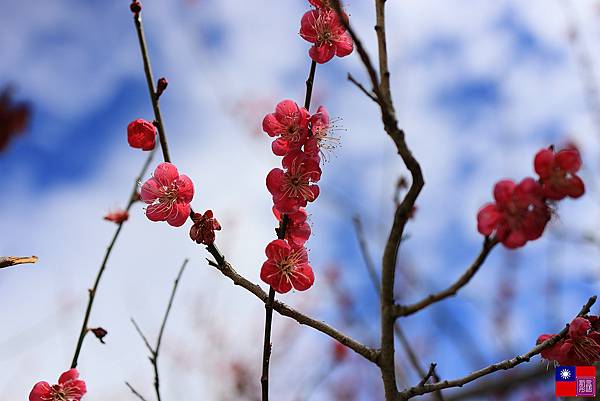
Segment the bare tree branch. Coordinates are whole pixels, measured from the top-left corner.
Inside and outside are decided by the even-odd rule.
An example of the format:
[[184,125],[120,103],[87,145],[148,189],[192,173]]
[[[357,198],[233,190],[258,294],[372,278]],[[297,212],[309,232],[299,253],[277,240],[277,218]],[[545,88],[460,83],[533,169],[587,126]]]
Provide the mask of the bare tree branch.
[[[310,327],[327,335],[348,347],[371,362],[377,364],[379,351],[366,346],[352,338],[335,329],[323,322],[307,316],[283,303],[278,301],[274,301],[273,309],[280,314],[295,320],[299,323]],[[218,262],[208,260],[209,264],[216,268],[236,285],[242,287],[253,294],[263,302],[267,302],[268,298],[268,294],[258,285],[253,283],[235,271],[228,261],[226,261],[214,245],[207,247],[207,249]]]
[[148,401],[136,390],[135,389],[131,384],[126,381],[125,380],[125,385],[130,389],[132,393],[136,396],[142,401]]
[[506,394],[526,384],[543,379],[548,377],[548,369],[540,366],[529,369],[525,369],[519,372],[505,374],[499,378],[495,378],[482,381],[462,391],[451,394],[446,396],[446,401],[458,401],[489,396],[496,394]]
[[475,260],[469,267],[459,278],[457,281],[447,288],[437,293],[430,295],[418,302],[408,305],[395,305],[395,316],[399,317],[413,314],[431,305],[432,304],[454,295],[471,280],[485,261],[490,252],[498,243],[495,239],[491,239],[487,237],[484,240],[481,251]]
[[[498,371],[510,369],[522,363],[527,362],[547,348],[553,346],[566,336],[568,329],[568,325],[557,335],[552,337],[540,344],[536,346],[526,353],[488,366],[457,379],[451,380],[446,380],[431,384],[421,384],[403,391],[399,393],[398,399],[403,400],[407,400],[415,396],[426,394],[438,390],[454,387],[460,387],[482,377]],[[592,306],[596,301],[597,297],[592,295],[576,316],[583,316],[589,313]]]
[[8,256],[6,257],[0,257],[0,269],[16,265],[23,264],[32,264],[37,262],[39,257],[35,256],[23,257],[12,256]]

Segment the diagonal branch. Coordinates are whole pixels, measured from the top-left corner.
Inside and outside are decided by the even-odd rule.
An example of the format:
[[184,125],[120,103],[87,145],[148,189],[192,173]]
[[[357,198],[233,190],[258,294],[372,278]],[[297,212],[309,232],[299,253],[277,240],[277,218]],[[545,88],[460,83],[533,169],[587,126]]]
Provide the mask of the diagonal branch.
[[497,244],[497,240],[486,237],[483,244],[481,251],[475,260],[463,274],[459,278],[459,279],[447,288],[437,293],[429,295],[420,301],[409,305],[395,305],[394,312],[396,317],[408,316],[424,309],[432,304],[454,295],[471,280],[476,273],[477,273],[491,251]]
[[[280,314],[295,320],[300,324],[308,326],[329,336],[346,346],[373,363],[377,364],[379,355],[379,351],[366,346],[359,342],[335,329],[323,322],[307,316],[283,303],[278,301],[274,301],[273,309]],[[223,259],[217,262],[208,259],[209,264],[214,267],[231,280],[235,285],[240,286],[256,296],[264,303],[268,301],[268,296],[259,285],[253,283],[235,271],[231,265]],[[207,247],[208,251],[218,260],[219,253],[213,253],[212,247]]]
[[[568,325],[557,335],[552,337],[536,346],[526,353],[488,366],[457,379],[444,381],[431,384],[421,384],[403,391],[399,395],[399,400],[407,400],[415,396],[426,394],[435,391],[453,387],[460,387],[482,377],[498,371],[510,369],[524,362],[529,362],[535,356],[539,354],[544,350],[556,344],[565,337],[568,331]],[[597,297],[592,295],[576,316],[583,316],[587,314],[596,301]]]
[[[104,257],[96,276],[93,286],[89,291],[89,298],[79,336],[77,342],[73,359],[71,364],[71,368],[76,368],[78,362],[78,358],[82,347],[85,336],[88,331],[88,323],[98,287],[106,267],[114,246],[121,232],[124,222],[120,222],[108,246]],[[137,190],[138,184],[148,169],[154,155],[154,150],[149,153],[145,162],[134,184],[125,209],[128,213],[132,206],[138,199],[138,194]]]

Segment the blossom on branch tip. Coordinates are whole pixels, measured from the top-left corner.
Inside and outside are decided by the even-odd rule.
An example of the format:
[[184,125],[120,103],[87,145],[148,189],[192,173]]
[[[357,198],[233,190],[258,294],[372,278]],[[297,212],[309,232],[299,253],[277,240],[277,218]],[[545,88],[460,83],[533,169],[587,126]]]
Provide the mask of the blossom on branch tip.
[[[311,235],[311,228],[307,221],[308,216],[304,208],[299,208],[298,210],[287,215],[288,217],[285,229],[285,238],[290,244],[299,246],[304,245]],[[272,210],[277,220],[281,222],[283,215],[274,205]]]
[[59,379],[57,384],[51,385],[48,383],[43,381],[35,384],[29,395],[29,401],[79,401],[87,391],[85,381],[78,379],[79,375],[77,369],[70,369],[62,374]]
[[275,207],[282,213],[292,213],[298,210],[299,207],[305,207],[307,203],[315,200],[319,194],[319,186],[314,184],[320,179],[321,171],[318,161],[306,155],[303,151],[297,150],[286,155],[283,160],[283,166],[285,170],[277,168],[271,170],[266,179],[266,184],[269,191],[272,194]]
[[216,237],[214,232],[222,229],[218,221],[214,218],[212,210],[207,210],[204,214],[198,213],[193,213],[192,219],[194,223],[190,230],[190,236],[192,240],[200,244],[210,245],[214,243]]
[[[600,333],[594,329],[591,321],[597,320],[598,316],[585,316],[576,318],[571,322],[566,336],[554,345],[542,351],[541,354],[542,358],[550,361],[554,361],[561,365],[591,365],[595,362],[600,361]],[[556,336],[549,334],[545,334],[538,337],[537,345]]]
[[129,213],[125,210],[120,209],[108,213],[108,214],[104,216],[104,220],[110,221],[116,223],[116,224],[120,224],[128,220],[129,216]]
[[495,202],[484,205],[477,214],[478,230],[481,234],[488,236],[495,233],[495,238],[509,248],[517,248],[523,246],[528,241],[535,240],[541,236],[550,217],[550,210],[545,202],[541,185],[531,178],[526,178],[517,185],[511,180],[501,180],[495,185],[494,192]]
[[129,124],[127,128],[128,142],[131,147],[140,149],[147,151],[154,149],[156,142],[156,127],[152,123],[142,119],[136,119]]
[[[345,27],[334,10],[323,8],[319,8],[306,12],[302,18],[301,23],[300,35],[304,39],[313,44],[309,51],[309,56],[316,62],[322,64],[327,62],[335,56],[344,57],[353,52],[353,42]],[[344,14],[344,18],[348,18]]]
[[190,207],[189,203],[192,201],[194,193],[194,187],[190,178],[185,175],[180,175],[177,169],[173,164],[164,162],[158,165],[154,172],[153,177],[146,181],[142,186],[140,193],[141,200],[149,205],[146,209],[146,216],[152,221],[166,221],[172,226],[178,227],[184,224],[190,214]]
[[293,288],[300,291],[306,290],[312,286],[314,282],[314,275],[311,267],[308,262],[308,256],[306,248],[302,246],[290,245],[284,240],[277,239],[268,244],[265,251],[267,258],[261,269],[260,276],[263,281],[271,286],[277,293],[286,293]]
[[284,156],[292,148],[298,148],[302,146],[306,140],[308,132],[309,114],[305,108],[298,106],[293,100],[284,100],[276,105],[275,112],[265,116],[262,123],[263,130],[271,137],[279,137],[273,142],[272,147],[273,153],[279,156]]
[[534,167],[536,172],[540,177],[545,196],[549,199],[556,200],[561,200],[568,196],[572,198],[577,198],[583,195],[585,191],[584,183],[580,177],[575,174],[581,167],[582,162],[579,152],[576,148],[567,148],[555,153],[553,149],[542,149],[536,155],[534,161]]

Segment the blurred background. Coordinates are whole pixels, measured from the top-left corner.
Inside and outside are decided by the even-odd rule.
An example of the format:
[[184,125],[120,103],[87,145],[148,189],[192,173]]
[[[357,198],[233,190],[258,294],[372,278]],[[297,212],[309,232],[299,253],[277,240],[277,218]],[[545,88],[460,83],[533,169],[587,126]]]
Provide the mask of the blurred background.
[[[600,112],[596,80],[600,73],[600,3],[591,0],[567,1],[406,0],[388,2],[388,39],[394,99],[409,144],[422,164],[426,185],[399,255],[397,298],[406,303],[443,288],[462,273],[479,252],[482,240],[476,229],[476,210],[491,199],[492,186],[501,178],[519,179],[533,174],[533,156],[542,146],[575,144],[582,152],[587,193],[582,199],[562,201],[543,238],[515,251],[496,249],[478,275],[459,295],[400,322],[423,366],[437,361],[439,377],[451,379],[531,348],[539,334],[558,332],[599,287],[600,213]],[[38,255],[39,263],[0,270],[0,401],[25,400],[33,384],[42,379],[53,383],[70,364],[90,287],[116,225],[102,220],[109,211],[126,206],[131,187],[147,155],[126,145],[126,125],[135,118],[153,119],[128,2],[0,0],[0,89],[13,88],[2,100],[4,110],[18,110],[8,130],[1,131],[0,255]],[[270,196],[264,183],[267,172],[280,163],[259,124],[281,99],[303,100],[309,65],[308,44],[298,36],[300,18],[310,5],[301,0],[145,0],[143,16],[156,78],[166,76],[170,85],[161,100],[171,154],[179,170],[191,177],[197,190],[192,206],[201,211],[212,208],[224,229],[216,235],[219,247],[241,273],[257,283],[266,244],[275,238]],[[152,372],[146,349],[128,319],[134,316],[148,337],[154,342],[177,270],[185,257],[189,259],[163,340],[161,384],[164,400],[258,400],[264,315],[264,305],[205,263],[206,251],[188,239],[189,223],[179,229],[147,220],[141,203],[133,206],[99,289],[89,326],[108,329],[105,345],[88,335],[77,367],[88,385],[87,401],[136,399],[123,383],[127,380],[149,399],[153,399]],[[324,166],[320,198],[308,207],[313,235],[308,243],[316,284],[306,293],[293,292],[277,297],[375,347],[378,342],[378,302],[357,241],[353,218],[359,215],[369,250],[378,267],[393,213],[398,180],[407,175],[390,140],[383,131],[376,106],[345,79],[348,72],[366,84],[367,78],[356,54],[318,66],[312,111],[323,103],[342,127],[341,143]],[[271,398],[283,401],[382,400],[380,370],[351,352],[341,352],[328,337],[274,314]],[[504,393],[480,395],[472,399],[553,400],[554,370],[538,357],[528,364],[466,386],[463,391],[508,374],[530,375],[528,380],[505,378]],[[373,2],[354,0],[346,4],[352,23],[373,56],[376,50]],[[402,387],[420,381],[398,346],[398,380]],[[462,391],[448,390],[446,399],[467,399]]]

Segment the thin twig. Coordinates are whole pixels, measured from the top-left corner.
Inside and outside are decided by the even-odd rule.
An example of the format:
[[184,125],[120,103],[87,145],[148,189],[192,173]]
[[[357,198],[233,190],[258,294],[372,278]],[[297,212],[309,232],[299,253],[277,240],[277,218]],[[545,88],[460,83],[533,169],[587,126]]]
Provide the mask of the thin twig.
[[[149,344],[149,342],[133,318],[131,320],[136,330],[142,339],[151,354],[149,359],[153,367],[154,375],[154,387],[156,395],[158,401],[161,401],[160,386],[160,378],[158,366],[158,360],[160,353],[160,349],[167,320],[171,310],[176,292],[180,282],[183,273],[188,263],[188,259],[185,259],[182,265],[174,282],[172,290],[165,313],[163,317],[156,344],[154,348]],[[131,388],[131,386],[127,385]]]
[[506,394],[528,383],[547,378],[549,370],[544,367],[535,367],[531,369],[526,369],[516,373],[510,373],[496,379],[491,379],[480,382],[464,390],[452,394],[446,397],[446,401],[460,401],[475,398],[481,398],[487,396],[498,394]]
[[[96,276],[93,286],[89,291],[89,298],[79,336],[76,345],[73,359],[71,364],[71,368],[76,368],[84,339],[88,331],[88,323],[98,287],[106,267],[113,248],[118,238],[123,226],[124,222],[120,222],[108,246],[102,262]],[[154,156],[154,149],[148,155],[139,174],[136,179],[125,209],[128,213],[134,203],[138,200],[137,192],[138,184],[145,174]]]
[[[479,378],[501,370],[505,370],[513,368],[521,363],[528,362],[535,356],[539,354],[544,350],[556,344],[565,337],[568,331],[568,325],[558,334],[541,343],[526,353],[488,366],[457,379],[451,380],[446,380],[431,384],[422,384],[405,390],[398,394],[398,398],[404,401],[416,396],[426,394],[438,390],[454,387],[461,387]],[[592,295],[576,316],[582,316],[588,314],[597,297]]]
[[273,305],[275,298],[275,290],[270,286],[267,302],[265,302],[265,324],[263,348],[262,371],[261,377],[262,401],[268,401],[269,397],[269,368],[272,344],[271,343],[272,318],[273,314]]
[[145,345],[152,355],[153,353],[154,355],[154,350],[150,344],[148,340],[137,323],[134,318],[130,318],[130,320],[135,328],[138,334],[143,341]]
[[313,60],[312,59],[310,68],[309,75],[306,81],[306,93],[305,98],[304,107],[308,112],[310,108],[312,94],[315,75],[317,63]]
[[137,396],[140,400],[144,401],[148,401],[136,390],[135,389],[131,384],[126,381],[125,380],[125,385],[130,389],[133,394]]
[[21,257],[12,256],[8,256],[6,257],[0,257],[0,269],[16,265],[23,264],[32,264],[37,262],[39,257],[35,256]]
[[133,17],[143,61],[145,74],[154,113],[156,125],[157,127],[164,161],[169,162],[171,161],[161,113],[159,102],[159,97],[156,92],[152,70],[147,48],[143,26],[141,18],[141,12],[135,13]]
[[376,103],[379,104],[379,101],[375,95],[370,92],[359,82],[349,73],[348,72],[347,79],[351,82],[356,86],[357,86],[360,91]]
[[479,254],[475,260],[469,267],[459,278],[457,281],[447,288],[437,293],[429,295],[420,301],[409,305],[395,305],[395,315],[398,317],[411,315],[429,306],[446,298],[454,295],[471,280],[483,264],[491,251],[497,244],[497,240],[486,237]]
[[437,365],[435,363],[431,363],[428,371],[421,380],[418,385],[421,386],[422,386],[429,381],[430,378],[432,378],[435,372],[435,369]]

